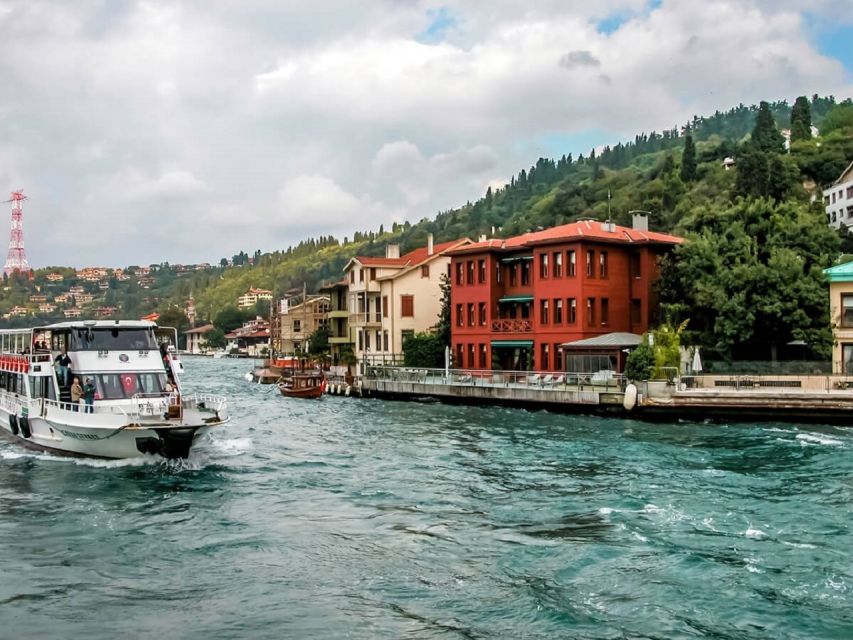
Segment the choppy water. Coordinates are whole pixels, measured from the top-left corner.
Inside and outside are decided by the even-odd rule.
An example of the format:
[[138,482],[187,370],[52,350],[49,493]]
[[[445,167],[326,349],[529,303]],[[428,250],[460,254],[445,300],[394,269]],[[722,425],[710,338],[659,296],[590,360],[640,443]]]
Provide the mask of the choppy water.
[[512,410],[330,398],[317,402],[281,398],[273,389],[245,383],[246,361],[187,360],[189,383],[231,396],[234,421],[195,452],[188,463],[80,461],[28,453],[7,442],[0,443],[0,638],[179,638],[635,638],[853,638],[853,576],[851,520],[853,430],[782,425],[717,426],[687,423],[665,425]]

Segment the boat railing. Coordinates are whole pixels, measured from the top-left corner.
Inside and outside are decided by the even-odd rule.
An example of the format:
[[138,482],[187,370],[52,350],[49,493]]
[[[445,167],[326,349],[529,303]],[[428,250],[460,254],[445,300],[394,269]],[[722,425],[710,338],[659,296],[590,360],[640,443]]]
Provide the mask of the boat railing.
[[506,387],[560,391],[585,390],[622,392],[626,383],[624,375],[608,370],[589,372],[533,371],[490,370],[478,369],[446,369],[409,367],[367,366],[366,377],[371,379],[422,384],[433,384],[463,386]]
[[218,413],[227,407],[227,399],[223,396],[213,394],[201,393],[195,393],[182,397],[182,403],[184,408],[188,408],[206,409]]

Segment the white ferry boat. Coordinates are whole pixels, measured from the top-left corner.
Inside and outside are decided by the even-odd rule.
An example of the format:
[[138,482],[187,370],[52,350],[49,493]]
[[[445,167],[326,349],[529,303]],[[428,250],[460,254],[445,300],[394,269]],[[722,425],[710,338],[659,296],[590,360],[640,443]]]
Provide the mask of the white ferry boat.
[[[180,377],[184,369],[175,349],[162,340],[166,332],[169,340],[178,338],[174,329],[159,328],[149,321],[74,321],[21,330],[0,330],[0,432],[27,446],[56,453],[107,458],[128,458],[146,455],[157,455],[167,458],[186,458],[192,446],[204,433],[228,422],[227,403],[224,397],[184,392]],[[71,403],[71,387],[75,377],[83,387],[89,380],[94,387],[94,400],[88,405],[83,401]],[[64,352],[70,357],[70,375],[67,385],[55,360]]]

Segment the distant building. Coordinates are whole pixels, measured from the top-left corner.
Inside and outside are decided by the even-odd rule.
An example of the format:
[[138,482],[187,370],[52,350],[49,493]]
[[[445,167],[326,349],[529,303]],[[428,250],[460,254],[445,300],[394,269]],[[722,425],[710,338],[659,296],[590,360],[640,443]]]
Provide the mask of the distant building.
[[61,274],[56,272],[52,272],[46,276],[46,279],[50,282],[60,282],[64,280],[64,276]]
[[725,157],[722,162],[722,165],[726,171],[730,170],[731,168],[735,166],[735,162],[734,158],[730,157]]
[[190,329],[184,332],[186,339],[186,353],[198,355],[207,353],[212,350],[205,345],[205,335],[215,328],[213,324],[207,324]]
[[340,362],[342,353],[347,350],[352,351],[353,341],[350,332],[348,320],[349,316],[348,301],[349,284],[346,279],[323,286],[318,290],[329,297],[329,309],[327,315],[327,326],[329,333],[329,346],[332,363],[337,366]]
[[240,308],[250,308],[256,305],[258,301],[263,300],[272,301],[272,292],[273,291],[251,287],[248,291],[237,299],[237,306]]
[[43,294],[34,294],[29,297],[29,301],[33,303],[43,303],[47,301],[47,295]]
[[29,310],[25,307],[18,306],[14,306],[9,312],[11,317],[21,317],[29,315]]
[[82,316],[83,310],[78,308],[70,308],[72,309],[67,309],[63,312],[65,318],[78,318]]
[[308,351],[308,339],[319,327],[328,326],[329,299],[327,295],[309,296],[306,301],[293,305],[288,305],[279,311],[278,318],[279,325],[278,348],[282,354],[294,354],[298,351],[304,352]]
[[830,316],[833,333],[833,346],[832,367],[833,373],[840,374],[853,375],[853,262],[849,262],[823,270],[829,282],[830,310]]
[[48,303],[44,303],[39,305],[39,312],[44,313],[53,313],[56,309],[56,305]]
[[241,327],[225,335],[227,341],[226,346],[226,351],[245,354],[251,357],[259,357],[269,351],[270,343],[270,327],[268,322],[259,317],[254,320],[247,322]]
[[853,226],[853,163],[852,161],[832,185],[823,191],[823,196],[828,225],[836,229]]
[[101,319],[114,316],[113,315],[119,310],[115,307],[109,306],[102,306],[95,309],[95,316]]

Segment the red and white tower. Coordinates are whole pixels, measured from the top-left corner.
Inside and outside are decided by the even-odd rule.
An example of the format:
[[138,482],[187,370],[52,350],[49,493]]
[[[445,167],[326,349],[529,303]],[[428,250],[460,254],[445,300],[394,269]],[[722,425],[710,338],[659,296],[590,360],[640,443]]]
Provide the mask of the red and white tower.
[[5,202],[12,202],[11,225],[9,248],[4,268],[4,274],[9,275],[16,271],[23,273],[31,271],[27,260],[24,247],[22,201],[28,198],[19,190],[11,193],[11,199]]

